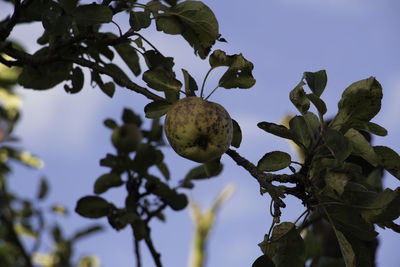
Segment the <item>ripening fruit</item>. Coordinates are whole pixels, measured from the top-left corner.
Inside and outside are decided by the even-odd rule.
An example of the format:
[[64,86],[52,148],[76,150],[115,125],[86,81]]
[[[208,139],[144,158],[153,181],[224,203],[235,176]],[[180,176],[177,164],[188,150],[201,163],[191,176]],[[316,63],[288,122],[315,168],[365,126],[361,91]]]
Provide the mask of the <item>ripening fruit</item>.
[[233,131],[232,121],[228,112],[219,104],[207,101],[197,97],[187,97],[178,101],[168,110],[165,122],[165,132],[168,140],[173,149],[181,156],[194,161],[202,163],[217,158],[227,151],[232,141]]
[[117,150],[123,152],[132,152],[136,150],[141,142],[142,136],[140,129],[134,124],[130,123],[128,123],[121,126],[115,128],[112,134],[111,139],[112,143]]

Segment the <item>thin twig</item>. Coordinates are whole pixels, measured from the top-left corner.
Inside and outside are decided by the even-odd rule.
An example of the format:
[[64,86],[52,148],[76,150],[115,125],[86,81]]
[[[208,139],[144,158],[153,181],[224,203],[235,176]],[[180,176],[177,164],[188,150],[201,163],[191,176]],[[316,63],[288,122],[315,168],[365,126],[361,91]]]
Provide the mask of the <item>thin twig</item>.
[[137,267],[141,267],[142,266],[141,264],[141,260],[140,247],[139,242],[134,236],[134,245],[135,249],[136,261],[136,265]]
[[150,235],[150,229],[148,229],[148,233],[144,240],[149,249],[155,263],[157,267],[162,267],[162,264],[160,258],[161,257],[160,253],[157,252],[155,248],[151,238]]

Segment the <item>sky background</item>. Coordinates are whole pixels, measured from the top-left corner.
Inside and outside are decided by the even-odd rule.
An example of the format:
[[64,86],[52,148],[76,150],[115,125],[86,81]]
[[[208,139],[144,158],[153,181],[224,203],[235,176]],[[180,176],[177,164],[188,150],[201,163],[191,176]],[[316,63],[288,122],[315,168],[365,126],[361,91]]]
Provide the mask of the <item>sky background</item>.
[[[213,10],[219,22],[220,32],[229,43],[218,43],[215,48],[224,49],[228,54],[241,53],[255,65],[253,75],[257,81],[253,88],[247,90],[233,89],[229,90],[219,89],[210,100],[222,104],[242,128],[243,140],[238,152],[255,163],[268,151],[281,150],[295,155],[286,142],[257,128],[257,123],[261,121],[279,122],[286,114],[292,114],[296,112],[289,100],[289,92],[297,85],[304,71],[326,70],[328,75],[327,88],[322,96],[328,107],[327,117],[332,116],[337,112],[337,104],[344,89],[353,82],[373,76],[382,84],[384,93],[381,112],[372,120],[388,129],[388,136],[374,138],[374,144],[389,146],[400,153],[398,138],[400,134],[400,36],[398,31],[400,24],[400,2],[395,0],[288,0],[270,1],[260,0],[246,1],[226,0],[212,1],[203,1]],[[22,167],[15,167],[11,182],[12,188],[18,193],[33,196],[36,192],[39,177],[45,175],[50,181],[51,191],[46,203],[63,203],[70,209],[70,215],[56,220],[66,229],[67,234],[92,223],[100,223],[107,226],[107,220],[91,220],[83,218],[73,212],[77,200],[84,195],[92,194],[94,181],[108,169],[99,167],[98,161],[107,153],[114,151],[110,141],[111,132],[101,124],[107,117],[119,120],[123,107],[128,107],[143,115],[143,108],[149,101],[143,96],[119,87],[111,100],[97,88],[92,88],[86,80],[85,87],[78,95],[68,95],[61,86],[45,91],[18,89],[23,99],[22,119],[14,132],[22,139],[21,147],[27,148],[45,161],[45,167],[38,172]],[[249,266],[261,253],[257,245],[268,230],[272,220],[268,211],[270,198],[259,194],[259,186],[251,176],[239,167],[228,156],[223,156],[224,170],[221,176],[209,180],[196,182],[196,188],[187,194],[204,208],[211,203],[220,190],[230,182],[237,186],[233,196],[222,208],[209,242],[207,266]],[[189,210],[178,212],[167,211],[167,223],[154,222],[152,234],[165,266],[187,266],[192,229]],[[90,237],[79,243],[76,257],[89,253],[99,255],[103,266],[134,266],[132,236],[130,229],[117,232],[108,226],[103,233]],[[152,27],[142,33],[165,55],[175,57],[175,68],[178,78],[182,78],[180,68],[188,69],[200,85],[209,67],[208,62],[194,56],[192,48],[179,36],[168,36],[158,33]],[[398,252],[400,238],[390,230],[377,229],[382,240],[379,247],[377,262],[379,267],[397,267],[400,260]],[[12,34],[13,38],[21,42],[30,53],[39,49],[35,41],[42,31],[41,23],[17,27]],[[196,164],[177,155],[166,146],[163,150],[172,175],[172,182],[176,183]],[[288,197],[286,202],[288,206],[283,212],[283,220],[294,221],[304,210],[297,200]],[[104,197],[118,204],[123,202],[125,194],[122,189],[111,189]],[[206,89],[211,90],[217,83],[220,72],[215,71],[207,82]],[[386,173],[385,185],[392,188],[399,186],[399,181]],[[129,28],[128,17],[121,16],[116,20],[124,32]],[[8,3],[0,2],[1,20],[10,12]],[[154,266],[144,246],[145,266]],[[110,24],[104,30],[116,32],[116,27]],[[144,86],[142,80],[132,77],[133,81]],[[120,64],[120,60],[116,58],[115,63]]]

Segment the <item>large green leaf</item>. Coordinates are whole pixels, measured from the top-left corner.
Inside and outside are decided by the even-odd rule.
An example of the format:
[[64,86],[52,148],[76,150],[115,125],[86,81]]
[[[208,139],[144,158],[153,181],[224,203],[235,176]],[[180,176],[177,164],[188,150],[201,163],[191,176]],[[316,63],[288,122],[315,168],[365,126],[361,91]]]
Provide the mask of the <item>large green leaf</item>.
[[107,23],[111,22],[111,21],[113,17],[113,12],[106,6],[93,3],[91,4],[78,6],[73,12],[72,14],[75,19],[76,23],[79,25],[83,25],[85,26],[97,24]]
[[280,151],[273,151],[268,153],[267,153],[258,161],[257,168],[261,170],[262,171],[272,172],[277,171],[283,169],[287,167],[291,164],[291,156],[288,154],[284,152]]
[[342,95],[342,97],[338,104],[339,111],[331,123],[331,127],[344,133],[351,127],[353,123],[359,123],[359,121],[366,122],[370,121],[379,111],[381,107],[382,92],[382,88],[378,81],[373,77],[359,81],[352,84],[346,88]]
[[348,174],[341,172],[330,172],[332,171],[328,172],[327,173],[324,178],[327,185],[328,186],[335,191],[338,195],[342,195],[349,180],[349,178]]
[[372,165],[376,167],[378,163],[378,159],[376,154],[372,146],[371,145],[360,132],[351,128],[346,132],[345,136],[350,143],[353,149],[352,150],[352,154],[360,156],[370,163]]
[[316,95],[312,93],[313,94],[308,94],[306,95],[307,97],[313,104],[317,109],[319,113],[323,115],[327,112],[327,108],[325,102],[320,98]]
[[228,69],[219,80],[219,86],[221,86],[228,89],[233,88],[244,88],[246,89],[252,87],[256,81],[252,75],[252,71],[254,67],[252,63],[244,58],[242,54],[231,55],[227,55],[224,51],[220,50],[216,50],[210,55],[209,62],[211,67],[213,68],[221,66],[227,66]]
[[199,55],[203,60],[209,53],[212,46],[219,37],[218,21],[210,8],[200,1],[185,1],[167,9],[166,9],[164,13],[160,13],[156,16],[157,28],[162,31],[168,34],[181,34],[194,49],[195,53]]
[[103,217],[109,215],[111,211],[113,206],[104,199],[100,197],[94,196],[87,196],[78,200],[75,210],[77,213],[84,217],[91,218],[98,218]]
[[373,146],[374,150],[378,156],[379,161],[379,165],[383,167],[395,177],[399,179],[400,179],[400,157],[395,151],[388,147],[384,146]]
[[253,262],[252,267],[275,267],[275,265],[271,259],[266,255],[263,255],[259,257]]
[[305,72],[304,74],[307,84],[313,93],[318,97],[320,97],[324,90],[326,86],[327,82],[327,75],[325,70],[319,70],[321,71],[313,72]]
[[187,70],[183,69],[182,70],[184,78],[185,90],[185,91],[188,96],[195,96],[195,91],[199,90],[198,89],[197,83],[196,83],[195,79],[191,76]]

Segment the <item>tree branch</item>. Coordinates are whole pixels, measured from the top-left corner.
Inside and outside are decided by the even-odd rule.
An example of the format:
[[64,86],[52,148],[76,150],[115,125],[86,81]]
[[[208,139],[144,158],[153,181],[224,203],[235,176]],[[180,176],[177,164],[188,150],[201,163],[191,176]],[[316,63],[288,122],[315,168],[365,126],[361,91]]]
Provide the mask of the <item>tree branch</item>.
[[141,262],[141,258],[140,249],[139,242],[135,237],[133,238],[134,240],[135,253],[136,257],[136,265],[137,267],[141,267],[142,266]]
[[156,265],[156,267],[162,267],[162,264],[160,258],[161,257],[160,253],[157,252],[155,248],[151,238],[150,235],[150,229],[148,229],[148,231],[147,235],[144,240],[149,249],[152,256]]
[[154,100],[164,100],[164,98],[153,93],[147,89],[138,85],[130,80],[119,76],[110,70],[97,64],[97,63],[82,58],[72,57],[65,56],[61,57],[57,55],[35,56],[25,52],[17,50],[13,48],[10,45],[3,48],[3,51],[10,56],[18,60],[18,64],[19,63],[30,65],[39,65],[48,63],[53,62],[59,60],[71,62],[98,71],[99,73],[107,75],[113,79],[119,85],[143,95],[149,99]]

